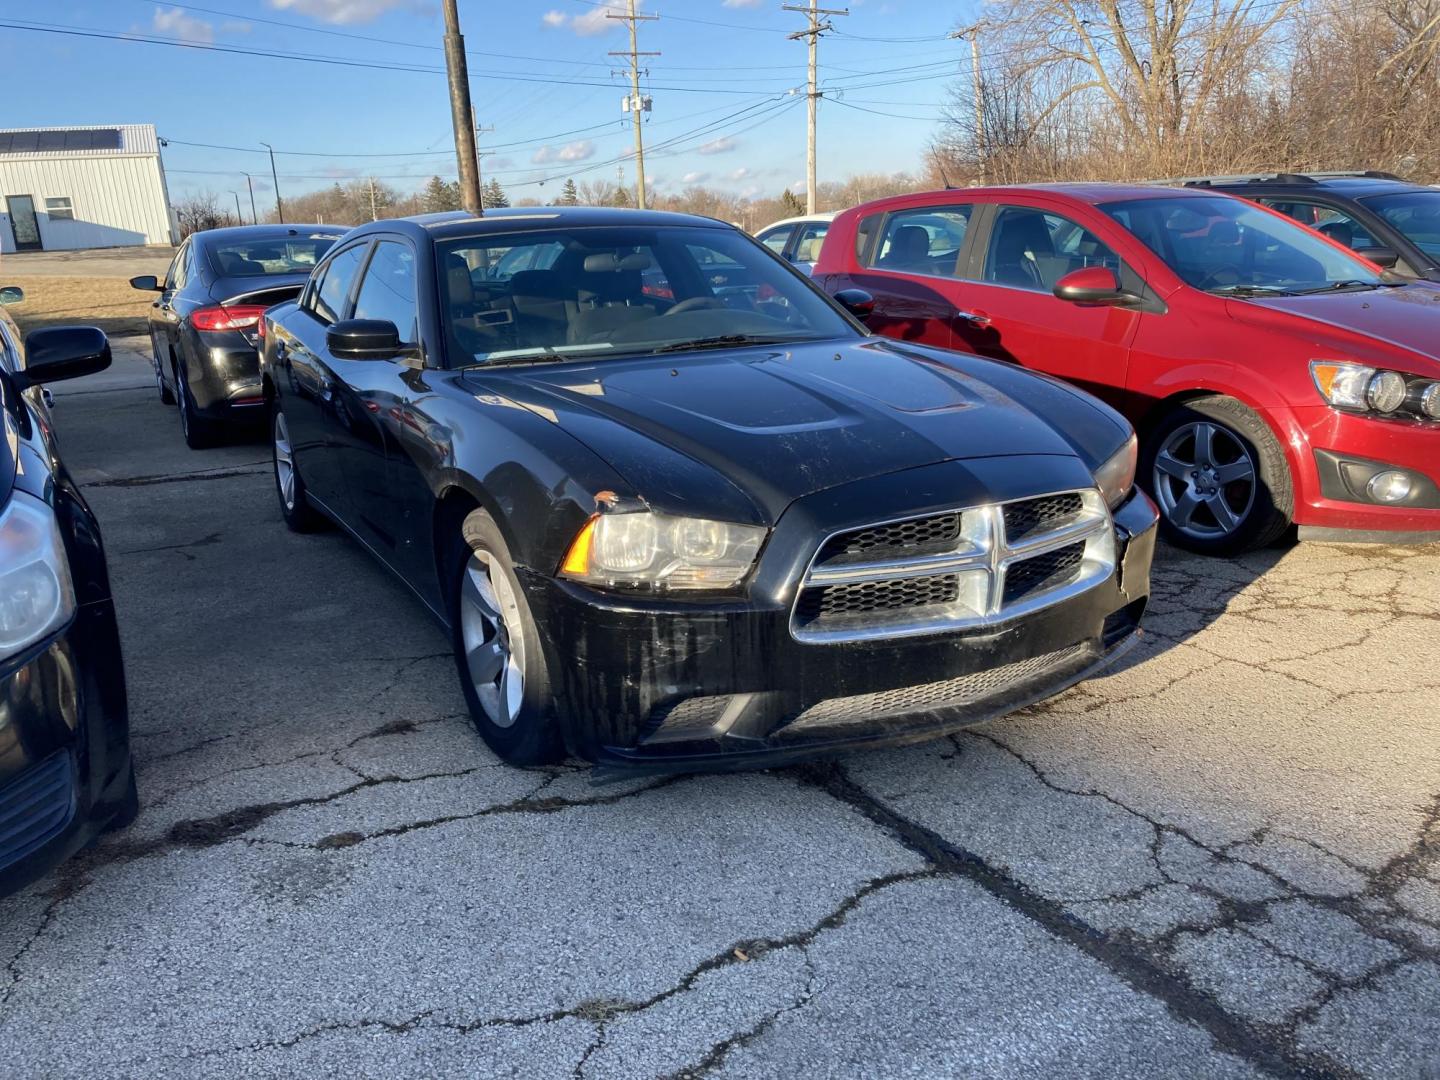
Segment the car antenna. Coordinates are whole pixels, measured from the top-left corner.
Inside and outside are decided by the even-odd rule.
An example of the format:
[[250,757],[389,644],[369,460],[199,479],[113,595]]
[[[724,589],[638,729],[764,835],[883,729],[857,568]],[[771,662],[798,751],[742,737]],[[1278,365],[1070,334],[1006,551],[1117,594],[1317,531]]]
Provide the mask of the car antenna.
[[939,169],[942,180],[944,186],[944,190],[955,190],[955,186],[950,183],[942,165]]

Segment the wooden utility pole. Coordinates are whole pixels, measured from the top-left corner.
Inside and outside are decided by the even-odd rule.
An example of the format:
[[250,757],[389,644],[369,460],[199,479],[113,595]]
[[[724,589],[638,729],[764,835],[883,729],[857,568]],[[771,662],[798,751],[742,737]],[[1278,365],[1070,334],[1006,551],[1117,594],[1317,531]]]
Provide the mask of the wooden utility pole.
[[808,29],[788,35],[790,41],[808,37],[808,94],[807,183],[806,212],[813,215],[816,211],[817,162],[816,136],[817,120],[817,102],[821,94],[817,86],[817,47],[820,34],[834,28],[828,20],[822,21],[821,16],[848,16],[848,9],[819,9],[817,0],[809,0],[809,7],[788,4],[782,5],[782,10],[801,12],[808,16]]
[[983,186],[988,182],[988,150],[984,110],[983,87],[980,60],[978,37],[982,24],[978,23],[971,26],[954,32],[952,38],[969,38],[971,47],[972,88],[975,130],[975,142],[977,158],[979,183]]
[[636,0],[628,0],[628,13],[623,15],[614,13],[607,13],[606,18],[628,22],[630,46],[629,51],[611,51],[608,55],[628,57],[631,92],[625,107],[632,115],[636,164],[636,204],[639,209],[646,209],[646,200],[642,126],[642,113],[648,111],[649,99],[642,99],[640,91],[640,70],[639,61],[641,57],[659,56],[660,52],[639,52],[637,41],[637,26],[639,22],[656,20],[659,16],[637,14]]
[[478,217],[483,215],[480,193],[478,159],[476,153],[474,126],[463,37],[460,33],[456,0],[442,0],[446,30],[444,40],[451,107],[462,201],[464,209]]
[[269,144],[262,141],[261,145],[265,146],[269,152],[269,157],[272,174],[272,181],[274,185],[277,214],[278,223],[284,223],[283,206],[278,184],[278,174],[276,170],[273,147]]

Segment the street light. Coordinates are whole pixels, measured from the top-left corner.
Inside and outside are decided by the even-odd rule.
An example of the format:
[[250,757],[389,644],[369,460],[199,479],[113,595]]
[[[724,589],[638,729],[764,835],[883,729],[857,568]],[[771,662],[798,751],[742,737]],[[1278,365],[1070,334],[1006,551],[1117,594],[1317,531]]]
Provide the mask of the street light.
[[272,172],[272,180],[274,184],[276,201],[277,214],[277,218],[280,223],[284,223],[283,206],[278,185],[278,175],[276,171],[273,147],[268,143],[261,141],[260,145],[265,146],[269,152],[270,161]]
[[242,173],[246,176],[252,210],[252,224],[258,224],[258,215],[256,211],[256,207],[254,195],[253,182],[250,173]]
[[244,224],[238,192],[232,191],[232,195],[234,196],[237,214],[237,224],[242,225]]

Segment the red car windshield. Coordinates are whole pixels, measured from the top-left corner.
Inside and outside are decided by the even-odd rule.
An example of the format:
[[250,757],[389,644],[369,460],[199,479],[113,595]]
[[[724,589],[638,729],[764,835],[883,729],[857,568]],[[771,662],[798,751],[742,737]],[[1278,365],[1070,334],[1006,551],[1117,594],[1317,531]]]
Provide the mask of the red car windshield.
[[1244,294],[1295,294],[1349,287],[1377,287],[1384,283],[1380,274],[1370,265],[1333,246],[1292,221],[1260,209],[1241,199],[1218,196],[1135,199],[1104,204],[1098,207],[1150,248],[1188,285],[1210,292]]

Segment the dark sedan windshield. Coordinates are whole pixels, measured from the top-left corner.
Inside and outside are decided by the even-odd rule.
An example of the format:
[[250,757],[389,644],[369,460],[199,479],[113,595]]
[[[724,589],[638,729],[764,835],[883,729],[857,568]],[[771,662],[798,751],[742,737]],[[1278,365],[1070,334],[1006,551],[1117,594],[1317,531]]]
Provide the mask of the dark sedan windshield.
[[1387,222],[1430,257],[1440,264],[1440,190],[1432,191],[1413,191],[1396,194],[1370,197],[1361,201],[1385,218]]
[[208,249],[212,265],[219,275],[226,277],[263,276],[308,273],[338,237],[331,235],[302,237],[279,237],[218,243]]
[[1253,295],[1315,292],[1339,288],[1380,286],[1381,276],[1369,265],[1336,248],[1290,220],[1261,209],[1244,200],[1217,195],[1128,200],[1100,205],[1101,209],[1144,243],[1189,285],[1211,292]]
[[822,297],[752,239],[724,227],[635,227],[549,229],[529,234],[503,233],[462,239],[438,246],[439,270],[453,365],[664,351],[758,343],[781,343],[854,336],[857,331]]

